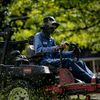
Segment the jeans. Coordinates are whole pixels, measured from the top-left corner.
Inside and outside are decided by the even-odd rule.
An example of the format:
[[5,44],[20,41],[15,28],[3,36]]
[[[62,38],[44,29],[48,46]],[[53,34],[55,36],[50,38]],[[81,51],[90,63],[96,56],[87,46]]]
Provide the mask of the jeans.
[[45,59],[41,61],[41,64],[44,65],[48,65],[48,64],[53,66],[56,67],[60,67],[62,64],[62,67],[69,69],[72,73],[74,77],[83,81],[87,83],[90,83],[92,78],[93,74],[89,69],[84,62],[80,60],[76,61],[72,60],[74,59],[68,58],[64,58],[62,61],[62,63],[60,59]]

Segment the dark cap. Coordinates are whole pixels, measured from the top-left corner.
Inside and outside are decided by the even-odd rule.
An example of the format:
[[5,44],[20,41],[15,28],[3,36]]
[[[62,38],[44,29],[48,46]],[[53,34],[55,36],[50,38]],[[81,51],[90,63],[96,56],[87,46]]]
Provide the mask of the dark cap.
[[53,27],[57,28],[59,25],[59,24],[55,19],[55,18],[51,16],[48,16],[43,19],[44,26]]

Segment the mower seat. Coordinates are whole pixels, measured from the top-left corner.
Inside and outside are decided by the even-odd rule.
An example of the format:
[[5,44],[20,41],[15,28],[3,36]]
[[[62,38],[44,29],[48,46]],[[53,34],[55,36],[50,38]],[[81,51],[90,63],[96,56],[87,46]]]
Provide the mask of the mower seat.
[[26,50],[27,55],[26,55],[30,62],[34,63],[38,63],[41,59],[43,55],[42,53],[35,54],[34,46],[33,45],[29,45]]

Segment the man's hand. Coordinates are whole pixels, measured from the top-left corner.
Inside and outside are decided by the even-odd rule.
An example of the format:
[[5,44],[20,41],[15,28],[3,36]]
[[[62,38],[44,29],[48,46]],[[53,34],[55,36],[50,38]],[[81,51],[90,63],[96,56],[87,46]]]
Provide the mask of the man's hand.
[[66,44],[65,43],[61,43],[59,46],[59,49],[63,49],[66,48]]
[[68,47],[69,43],[65,42],[64,42],[59,45],[58,46],[59,49],[65,49],[67,45]]

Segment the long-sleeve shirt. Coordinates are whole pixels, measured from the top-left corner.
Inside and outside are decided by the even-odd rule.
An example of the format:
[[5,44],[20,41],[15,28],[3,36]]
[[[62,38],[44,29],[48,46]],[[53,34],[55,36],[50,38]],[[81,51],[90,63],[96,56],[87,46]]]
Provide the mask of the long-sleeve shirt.
[[[47,33],[42,32],[38,32],[34,37],[34,41],[35,53],[43,53],[44,54],[43,59],[53,59],[61,57],[60,56],[59,51],[56,51],[56,47],[57,49],[58,47],[55,43],[54,39],[51,37],[46,38],[45,35]],[[62,55],[64,58],[68,58],[66,57],[70,58],[73,57],[72,51],[68,51],[70,52],[63,52]]]

